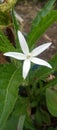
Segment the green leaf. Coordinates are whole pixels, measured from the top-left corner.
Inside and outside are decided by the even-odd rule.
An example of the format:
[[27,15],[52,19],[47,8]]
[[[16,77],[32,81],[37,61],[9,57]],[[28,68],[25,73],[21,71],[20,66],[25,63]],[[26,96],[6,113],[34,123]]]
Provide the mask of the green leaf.
[[0,11],[0,28],[6,27],[10,25],[11,23],[11,18],[9,14],[10,13],[4,13]]
[[21,115],[18,122],[17,130],[23,130],[23,127],[25,119],[25,115]]
[[54,129],[57,130],[57,127]]
[[55,77],[55,80],[51,82],[47,87],[46,85],[47,90],[46,88],[46,96],[47,106],[49,111],[53,116],[57,117],[57,79]]
[[0,51],[5,52],[12,51],[16,51],[16,50],[13,46],[5,35],[0,31]]
[[36,28],[36,25],[40,22],[42,17],[44,17],[50,12],[53,7],[53,3],[54,4],[56,0],[49,0],[42,10],[39,12],[38,13],[35,19],[34,19],[32,23],[32,28],[31,26],[32,30],[35,26]]
[[55,130],[55,128],[51,127],[46,130]]
[[11,118],[7,120],[6,126],[2,129],[4,130],[16,130],[17,129],[18,121],[19,117],[17,117],[11,116]]
[[35,43],[38,39],[39,41],[39,39],[50,26],[57,20],[57,11],[56,10],[52,10],[54,11],[50,11],[46,16],[42,16],[42,18],[40,13],[39,16],[39,20],[40,18],[39,23],[37,20],[37,24],[35,21],[35,26],[30,30],[32,31],[28,34],[28,38],[27,41],[30,48],[31,46],[36,44]]
[[18,117],[13,117],[9,120],[8,121],[5,128],[2,130],[11,130],[9,129],[14,130],[18,129],[19,130],[19,129],[22,130],[23,130],[23,127],[25,119],[25,115],[21,115],[21,116],[17,118]]
[[31,130],[35,130],[35,127],[32,120],[28,115],[25,119],[24,128],[24,129],[29,130],[27,129]]
[[[3,130],[11,130],[9,129],[14,130],[16,130],[18,125],[19,128],[18,121],[19,123],[19,117],[20,119],[21,115],[25,115],[26,117],[28,106],[28,101],[24,96],[23,98],[19,96],[19,97],[15,105],[13,112],[12,111],[11,115],[7,121],[6,125]],[[20,125],[20,127],[21,127],[21,126]]]
[[20,83],[22,83],[21,69],[19,68],[20,69],[16,69],[13,65],[9,64],[10,65],[6,64],[8,65],[2,66],[0,68],[0,93],[1,91],[0,96],[0,128],[2,129],[4,126],[9,116],[13,109],[17,99],[18,95],[18,88]]
[[[29,102],[27,98],[23,97],[23,99],[19,94],[19,97],[16,103],[14,112],[13,113],[14,116],[20,116],[26,114],[27,109]],[[22,108],[22,106],[23,106],[23,107]]]
[[41,125],[42,124],[44,123],[49,124],[51,123],[51,121],[49,113],[41,109],[39,111],[39,108],[36,112],[35,117],[36,122]]
[[49,63],[51,64],[52,68],[53,69],[48,68],[44,66],[40,67],[42,66],[38,66],[38,68],[34,70],[31,70],[29,76],[29,82],[30,80],[31,84],[34,84],[34,79],[36,84],[36,81],[43,80],[48,77],[48,75],[52,74],[53,72],[57,70],[57,54],[55,55],[54,55],[52,59],[51,59]]

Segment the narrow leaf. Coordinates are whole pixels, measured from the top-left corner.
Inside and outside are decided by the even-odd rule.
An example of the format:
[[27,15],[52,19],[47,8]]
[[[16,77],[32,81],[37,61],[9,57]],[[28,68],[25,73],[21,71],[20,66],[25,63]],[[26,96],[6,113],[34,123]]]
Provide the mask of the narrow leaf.
[[17,125],[17,130],[23,130],[23,127],[25,119],[25,115],[21,115],[19,119],[18,126]]
[[[23,119],[23,121],[24,121],[26,113],[27,115],[28,101],[27,98],[24,98],[24,97],[23,98],[18,95],[19,98],[18,99],[16,103],[13,112],[11,113],[11,115],[7,121],[6,126],[3,128],[3,130],[10,130],[11,129],[11,130],[18,130],[20,127],[22,128],[23,127],[23,124],[24,122],[21,122],[22,123],[22,126],[19,126],[20,125],[20,120],[19,119],[20,119],[20,117],[22,117],[21,119]],[[24,117],[24,118],[23,118]]]
[[39,21],[37,24],[35,22],[36,25],[31,31],[28,35],[28,40],[27,40],[29,47],[30,47],[35,44],[36,41],[39,40],[39,39],[50,26],[57,20],[57,11],[56,10],[52,11],[44,17],[41,17],[40,23]]
[[49,111],[53,116],[57,117],[57,79],[55,79],[51,84],[50,83],[48,87],[50,87],[46,89],[46,96],[47,106]]
[[15,49],[6,36],[0,31],[0,51],[4,52],[11,51],[15,51]]
[[[48,26],[46,25],[48,27],[46,28],[45,28],[45,24],[48,24],[47,23],[47,21],[49,21],[51,17],[49,18],[47,18],[48,13],[50,16],[49,12],[50,13],[54,3],[55,3],[56,0],[49,0],[42,10],[41,11],[37,13],[36,18],[33,20],[30,33],[28,35],[28,43],[31,48],[31,44],[32,46],[37,40],[37,39],[41,38],[40,37],[46,30],[50,25]],[[44,22],[43,24],[43,19],[46,19],[45,23]],[[42,29],[44,28],[44,32]],[[41,31],[43,31],[42,33],[41,35]],[[40,32],[40,36],[39,34]],[[52,15],[52,14],[51,13],[51,15]],[[43,28],[42,27],[43,25]],[[38,34],[37,35],[37,33],[38,33]]]
[[0,11],[0,28],[6,27],[10,25],[11,23],[11,18],[9,13],[4,13]]
[[31,77],[29,78],[31,83],[33,84],[34,82],[32,81],[37,80],[35,81],[39,80],[43,80],[44,79],[49,75],[53,73],[55,73],[53,72],[57,70],[57,53],[50,61],[50,63],[52,67],[52,69],[50,69],[44,66],[39,66],[36,68],[35,66],[35,70],[33,70],[31,69],[29,76]]
[[[19,69],[15,69],[15,72],[14,70],[12,74],[9,79],[9,77],[9,76],[13,68],[13,67],[10,69],[7,67],[6,68],[4,75],[3,75],[2,76],[1,78],[1,76],[0,74],[0,84],[1,84],[0,88],[1,94],[2,92],[3,93],[3,97],[2,98],[2,93],[1,95],[2,101],[1,99],[0,104],[3,104],[1,105],[0,114],[0,128],[2,129],[6,122],[9,116],[13,109],[17,99],[18,95],[18,89],[19,85],[22,81],[21,71],[19,67]],[[0,70],[1,71],[0,73],[1,74],[2,73],[3,74],[3,69],[2,67],[2,72],[1,69]],[[8,81],[7,81],[5,77],[7,77],[8,79]],[[7,70],[9,73],[8,76],[7,74]],[[3,83],[1,79],[2,77],[3,81]],[[9,69],[11,71],[9,72],[8,69]],[[7,87],[6,84],[6,80],[7,82]]]
[[50,12],[53,7],[53,3],[54,4],[56,0],[49,0],[42,10],[39,12],[38,13],[35,19],[33,20],[31,29],[34,29],[32,28],[36,27],[36,25],[40,22],[42,17],[44,17]]

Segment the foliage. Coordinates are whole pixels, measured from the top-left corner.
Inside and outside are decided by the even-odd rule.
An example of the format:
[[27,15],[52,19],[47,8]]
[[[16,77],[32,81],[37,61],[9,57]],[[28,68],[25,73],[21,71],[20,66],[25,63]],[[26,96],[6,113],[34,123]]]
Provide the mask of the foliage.
[[0,11],[3,12],[9,12],[12,7],[13,7],[17,0],[7,0],[2,2],[1,1],[0,7]]
[[[11,63],[1,64],[0,65],[0,129],[3,130],[17,130],[15,129],[20,130],[28,130],[26,129],[33,130],[39,129],[42,130],[46,125],[46,129],[49,130],[56,130],[57,128],[51,127],[50,125],[52,122],[52,120],[55,116],[57,120],[57,76],[56,78],[49,81],[46,80],[49,75],[52,74],[57,71],[57,54],[50,60],[49,61],[53,68],[51,69],[43,67],[37,66],[33,65],[28,76],[26,80],[25,81],[22,77],[22,61],[21,63],[18,61],[11,59]],[[53,6],[56,0],[49,0],[43,9],[38,13],[37,14],[36,18],[33,20],[32,24],[31,29],[27,36],[27,41],[30,48],[31,49],[32,49],[36,42],[51,25],[56,21],[57,21],[57,10],[53,10]],[[13,1],[6,1],[8,2],[13,2],[13,4],[11,3],[6,7],[6,2],[5,3],[0,5],[0,27],[7,27],[11,23],[11,19],[14,27],[15,37],[15,41],[16,45],[15,48],[12,44],[4,34],[1,29],[0,32],[0,51],[4,53],[5,52],[11,52],[11,51],[15,52],[20,51],[19,41],[18,39],[17,32],[19,28],[19,26],[14,14],[14,7],[12,8],[16,1],[15,0]],[[8,15],[8,9],[10,12],[10,8],[12,12],[12,16]],[[48,129],[47,126],[50,126]],[[2,9],[3,6],[3,11]]]
[[0,28],[3,28],[9,26],[11,23],[11,18],[9,14],[10,13],[4,13],[0,11]]

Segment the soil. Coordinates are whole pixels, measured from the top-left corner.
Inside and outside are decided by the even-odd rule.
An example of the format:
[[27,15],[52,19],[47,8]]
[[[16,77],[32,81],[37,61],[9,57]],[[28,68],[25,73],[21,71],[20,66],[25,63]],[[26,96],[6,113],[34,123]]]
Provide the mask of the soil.
[[[26,1],[21,1],[18,3],[17,4],[15,8],[16,12],[20,15],[23,21],[21,24],[21,30],[26,33],[28,33],[30,30],[31,25],[32,21],[35,17],[37,13],[37,11],[38,13],[40,9],[44,6],[45,2],[42,1],[41,3],[40,1],[36,4],[31,1],[28,1],[24,0]],[[40,57],[46,60],[48,60],[52,58],[55,53],[56,55],[57,51],[57,22],[55,22],[46,32],[40,39],[37,43],[37,46],[43,43],[50,42],[51,40],[52,44],[50,48],[49,48],[43,53],[38,57]],[[0,63],[5,63],[6,61],[6,60],[2,54],[0,54]],[[57,10],[57,7],[56,8]]]

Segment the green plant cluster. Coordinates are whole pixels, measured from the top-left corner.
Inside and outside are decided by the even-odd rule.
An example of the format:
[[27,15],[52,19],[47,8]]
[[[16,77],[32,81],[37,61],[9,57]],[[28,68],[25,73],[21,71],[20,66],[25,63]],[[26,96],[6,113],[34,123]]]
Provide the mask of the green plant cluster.
[[[34,70],[31,70],[26,80],[25,81],[22,77],[22,61],[21,63],[18,61],[11,59],[10,58],[11,62],[7,62],[6,64],[0,64],[0,130],[23,130],[44,130],[42,129],[49,130],[57,130],[57,126],[54,127],[53,123],[56,121],[57,117],[57,77],[56,77],[51,81],[47,82],[46,79],[50,74],[52,74],[57,71],[57,54],[55,55],[54,55],[52,59],[49,61],[53,68],[54,69],[45,68],[47,67],[38,67]],[[38,13],[37,14],[36,18],[33,20],[30,32],[28,33],[27,38],[28,46],[29,46],[31,50],[36,44],[35,44],[48,28],[56,21],[57,21],[57,10],[53,10],[53,6],[56,1],[57,0],[49,0],[42,10]],[[0,51],[4,53],[5,52],[16,51],[17,53],[19,49],[20,51],[19,40],[18,42],[17,32],[19,28],[19,26],[15,17],[14,12],[14,8],[11,7],[12,12],[12,22],[14,26],[15,36],[15,43],[16,43],[15,47],[12,45],[8,39],[0,29]],[[0,27],[2,26],[6,27],[10,21],[10,16],[8,19],[8,11],[4,12],[3,13],[0,9]],[[7,24],[6,25],[6,26],[3,25]],[[7,22],[6,20],[7,17]],[[51,121],[53,120],[54,122]],[[2,13],[2,17],[1,15]]]

